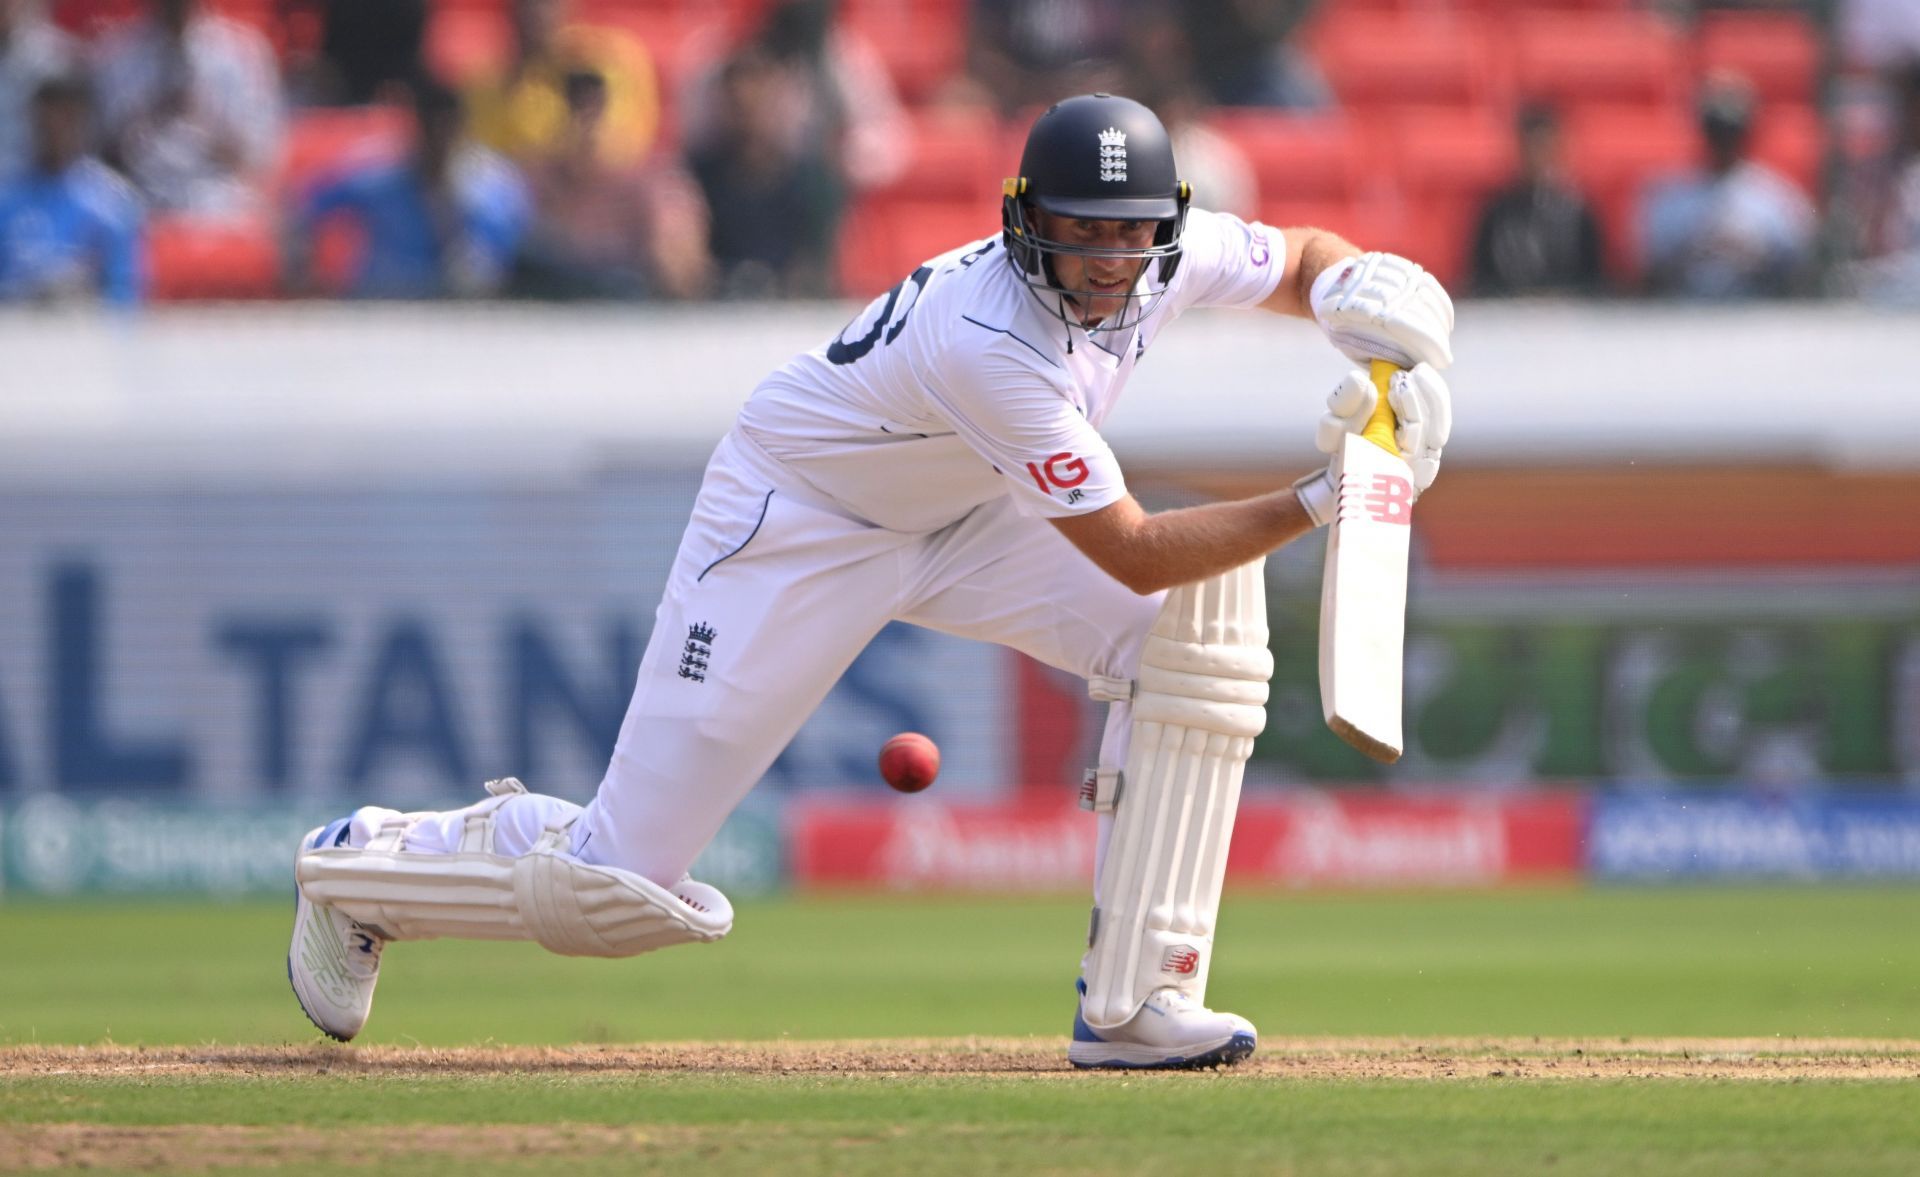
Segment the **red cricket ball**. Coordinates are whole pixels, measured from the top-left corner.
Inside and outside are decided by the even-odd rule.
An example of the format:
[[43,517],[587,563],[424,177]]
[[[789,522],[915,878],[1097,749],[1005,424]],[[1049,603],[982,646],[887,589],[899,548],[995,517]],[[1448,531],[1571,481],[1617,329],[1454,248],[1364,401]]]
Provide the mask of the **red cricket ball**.
[[916,731],[894,735],[881,748],[878,762],[880,774],[889,786],[902,793],[915,793],[925,789],[934,782],[940,767],[939,747],[928,737]]

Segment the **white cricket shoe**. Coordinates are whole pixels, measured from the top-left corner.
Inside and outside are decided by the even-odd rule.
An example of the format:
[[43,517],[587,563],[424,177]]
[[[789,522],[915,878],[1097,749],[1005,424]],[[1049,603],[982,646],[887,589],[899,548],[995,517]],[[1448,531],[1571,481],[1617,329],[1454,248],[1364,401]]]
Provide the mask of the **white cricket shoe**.
[[[1077,1067],[1095,1069],[1198,1069],[1231,1065],[1251,1055],[1257,1047],[1257,1033],[1252,1023],[1237,1015],[1210,1010],[1176,988],[1155,989],[1132,1019],[1114,1029],[1096,1029],[1088,1025],[1077,1008],[1068,1060]],[[1076,983],[1084,998],[1085,982]]]
[[[288,977],[299,1004],[311,1022],[325,1034],[345,1043],[362,1029],[369,1015],[385,940],[335,908],[310,902],[296,885],[296,910],[287,965]],[[310,832],[302,841],[302,849],[338,844],[346,834],[348,819],[343,818]]]

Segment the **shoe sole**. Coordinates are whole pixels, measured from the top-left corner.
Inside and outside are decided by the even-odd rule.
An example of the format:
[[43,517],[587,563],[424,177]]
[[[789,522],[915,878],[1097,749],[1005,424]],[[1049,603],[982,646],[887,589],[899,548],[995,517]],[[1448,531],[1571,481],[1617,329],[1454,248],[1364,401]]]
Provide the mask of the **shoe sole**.
[[1158,1048],[1097,1041],[1072,1041],[1069,1047],[1069,1062],[1079,1069],[1141,1069],[1186,1070],[1214,1069],[1235,1064],[1252,1055],[1257,1047],[1257,1037],[1243,1033],[1236,1033],[1211,1043],[1200,1044],[1193,1054],[1168,1057]]
[[[344,1043],[350,1041],[353,1035],[343,1035],[326,1026],[314,1015],[294,970],[294,953],[299,945],[303,928],[308,920],[315,918],[311,905],[300,891],[296,881],[295,888],[296,909],[292,937],[286,961],[286,968],[289,984],[304,1016],[322,1033],[335,1041]],[[302,848],[318,845],[323,836],[334,827],[332,823],[312,830],[301,842]]]

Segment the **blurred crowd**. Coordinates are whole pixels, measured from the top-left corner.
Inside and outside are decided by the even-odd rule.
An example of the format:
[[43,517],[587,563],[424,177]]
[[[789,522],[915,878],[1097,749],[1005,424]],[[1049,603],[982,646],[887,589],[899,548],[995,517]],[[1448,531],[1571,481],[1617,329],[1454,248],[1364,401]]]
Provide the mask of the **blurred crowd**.
[[[996,230],[999,177],[1014,172],[1024,125],[1053,97],[1101,88],[1131,94],[1162,113],[1199,204],[1273,221],[1323,223],[1367,244],[1409,252],[1468,295],[1649,295],[1714,300],[1837,293],[1920,306],[1920,0],[1715,5],[1617,0],[1536,19],[1550,0],[429,0],[0,0],[0,301],[281,296],[665,300],[863,295],[894,281],[923,256]],[[1608,73],[1607,30],[1637,32]]]

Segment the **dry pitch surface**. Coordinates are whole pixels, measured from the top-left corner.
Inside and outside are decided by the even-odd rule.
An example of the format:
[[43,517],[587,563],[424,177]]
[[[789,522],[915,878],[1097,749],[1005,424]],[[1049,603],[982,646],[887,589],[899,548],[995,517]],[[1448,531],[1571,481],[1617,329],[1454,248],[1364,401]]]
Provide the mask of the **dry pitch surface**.
[[[753,1076],[809,1075],[1081,1075],[1066,1062],[1064,1039],[981,1038],[769,1043],[665,1043],[628,1046],[420,1048],[332,1046],[222,1047],[0,1046],[0,1077],[262,1076],[333,1073],[382,1077],[567,1073],[696,1073]],[[1236,1077],[1313,1080],[1599,1079],[1758,1080],[1920,1079],[1920,1040],[1667,1038],[1655,1039],[1333,1038],[1265,1039],[1258,1055],[1228,1072]]]
[[[252,1047],[19,1046],[0,1048],[0,1091],[40,1089],[66,1109],[36,1121],[0,1123],[0,1174],[77,1170],[179,1174],[273,1171],[294,1175],[364,1171],[571,1173],[677,1172],[691,1165],[715,1174],[1035,1171],[1036,1164],[1058,1173],[1163,1173],[1164,1141],[1108,1142],[1108,1153],[1079,1159],[1048,1126],[1037,1144],[1018,1127],[1006,1141],[992,1115],[964,1114],[951,1123],[911,1126],[885,1117],[847,1120],[844,1102],[812,1128],[789,1119],[731,1128],[655,1116],[644,1122],[610,1123],[566,1114],[491,1122],[484,1111],[344,1133],[324,1122],[259,1122],[246,1115],[164,1116],[137,1123],[92,1122],[81,1105],[209,1086],[238,1106],[280,1087],[323,1097],[371,1085],[382,1093],[452,1083],[461,1091],[602,1083],[706,1087],[718,1098],[824,1088],[876,1096],[929,1083],[959,1099],[953,1084],[1017,1089],[1030,1104],[1052,1091],[1071,1105],[1104,1092],[1134,1114],[1154,1095],[1218,1099],[1234,1095],[1295,1103],[1303,1095],[1403,1084],[1484,1103],[1489,1086],[1514,1095],[1594,1092],[1603,1106],[1624,1090],[1780,1092],[1800,1108],[1801,1093],[1856,1091],[1884,1104],[1889,1083],[1897,1100],[1920,1079],[1920,1041],[1820,1039],[1409,1039],[1299,1038],[1266,1041],[1259,1057],[1214,1077],[1075,1072],[1066,1062],[1060,1038],[953,1039],[437,1049],[316,1045]],[[1530,1136],[1413,1145],[1411,1154],[1381,1158],[1350,1138],[1329,1151],[1277,1154],[1249,1144],[1210,1167],[1276,1173],[1477,1174],[1534,1171],[1546,1163],[1572,1174],[1621,1172],[1615,1142],[1578,1145],[1551,1122]],[[1769,1145],[1722,1145],[1636,1153],[1632,1166],[1651,1172],[1769,1173],[1779,1171]],[[1910,1174],[1912,1146],[1853,1128],[1846,1135],[1867,1144],[1833,1171]],[[1822,1144],[1791,1141],[1790,1165],[1836,1160]],[[1381,1134],[1407,1133],[1397,1107],[1374,1122]],[[998,1146],[986,1170],[965,1159]],[[1778,1124],[1792,1119],[1778,1109],[1759,1118]]]

